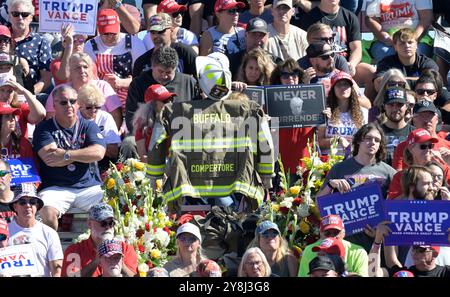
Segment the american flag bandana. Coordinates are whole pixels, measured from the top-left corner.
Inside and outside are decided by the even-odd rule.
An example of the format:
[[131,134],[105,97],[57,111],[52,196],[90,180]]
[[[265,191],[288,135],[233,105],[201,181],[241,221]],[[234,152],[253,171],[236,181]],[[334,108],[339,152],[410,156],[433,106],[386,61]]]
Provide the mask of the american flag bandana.
[[115,254],[122,254],[123,256],[122,246],[120,241],[112,239],[113,240],[106,240],[101,243],[98,248],[98,253],[99,257],[106,256],[106,257],[110,257]]

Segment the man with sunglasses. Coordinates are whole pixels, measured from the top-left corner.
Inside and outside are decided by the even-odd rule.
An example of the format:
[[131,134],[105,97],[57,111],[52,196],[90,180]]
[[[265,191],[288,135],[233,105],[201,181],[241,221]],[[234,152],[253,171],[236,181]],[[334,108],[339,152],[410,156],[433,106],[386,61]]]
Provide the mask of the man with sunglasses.
[[54,117],[42,122],[36,127],[33,137],[33,150],[37,153],[40,167],[40,175],[42,182],[40,186],[40,195],[45,204],[40,213],[44,223],[58,230],[58,218],[72,207],[76,207],[88,211],[92,205],[100,202],[103,196],[99,171],[96,162],[102,160],[105,154],[106,146],[104,138],[98,126],[93,121],[89,121],[77,115],[78,111],[77,92],[70,86],[64,84],[59,86],[52,92],[55,111]]
[[147,47],[148,50],[137,59],[134,65],[132,74],[133,78],[137,77],[141,74],[152,69],[152,56],[155,50],[164,47],[171,47],[177,52],[178,58],[178,63],[176,67],[176,71],[179,72],[194,76],[196,75],[195,68],[195,59],[198,55],[191,47],[180,42],[173,41],[173,35],[174,29],[171,16],[163,11],[150,18],[148,27],[149,37],[146,34],[146,38],[151,38],[154,47]]
[[37,266],[39,271],[38,275],[48,277],[59,277],[61,273],[61,267],[63,256],[62,246],[57,232],[51,228],[37,220],[35,216],[38,211],[43,207],[44,203],[38,196],[36,192],[36,186],[32,183],[23,183],[15,187],[14,194],[14,198],[10,204],[10,208],[17,214],[9,225],[9,229],[10,237],[8,241],[8,245],[26,244],[27,243],[31,244],[35,252],[37,259]]
[[[306,246],[301,257],[298,276],[301,277],[309,277],[309,264],[317,255],[317,251],[322,250],[330,254],[338,254],[347,264],[348,272],[356,273],[361,276],[368,276],[368,256],[366,251],[360,246],[345,240],[345,229],[343,221],[339,215],[328,215],[323,217],[320,224],[320,239],[314,243]],[[327,244],[322,242],[328,240]]]
[[384,97],[383,110],[386,120],[386,121],[380,125],[385,133],[387,154],[385,162],[391,166],[394,155],[395,148],[408,137],[408,134],[414,130],[414,128],[411,123],[406,121],[405,116],[408,109],[407,94],[405,89],[400,87],[388,87],[385,92]]
[[40,34],[33,32],[30,27],[35,11],[35,10],[31,1],[14,0],[9,3],[8,11],[9,13],[9,18],[11,25],[11,31],[13,42],[15,45],[15,51],[18,56],[26,59],[30,68],[30,74],[25,79],[29,81],[28,83],[33,86],[33,94],[46,93],[50,92],[47,90],[51,85],[51,79],[50,64],[52,56],[51,47],[47,40]]
[[4,219],[9,223],[15,215],[14,211],[11,210],[9,206],[10,202],[14,199],[14,193],[12,192],[10,187],[12,178],[11,174],[11,170],[8,163],[4,160],[0,158],[0,219]]
[[[421,128],[427,130],[432,137],[438,139],[433,148],[436,153],[439,153],[443,156],[447,156],[450,152],[450,142],[443,138],[439,133],[441,126],[441,111],[433,104],[435,103],[425,100],[417,102],[414,106],[412,123],[416,129]],[[408,145],[407,141],[403,141],[395,148],[394,155],[392,162],[392,167],[397,170],[400,170],[408,166],[404,162],[403,152]]]
[[295,11],[293,7],[292,0],[275,0],[272,7],[273,21],[268,27],[269,35],[269,39],[266,48],[267,51],[277,57],[283,60],[290,58],[297,60],[306,55],[306,49],[308,45],[305,31],[289,23]]
[[[111,240],[115,237],[114,230],[115,221],[112,207],[105,203],[94,204],[89,211],[88,225],[90,232],[90,237],[77,243],[68,246],[64,253],[64,258],[62,266],[62,272],[61,276],[66,277],[97,277],[103,274],[100,264],[100,256],[98,253],[99,246],[106,240]],[[129,276],[133,276],[137,274],[137,256],[133,247],[125,242],[120,242],[123,253],[123,257],[122,274]]]

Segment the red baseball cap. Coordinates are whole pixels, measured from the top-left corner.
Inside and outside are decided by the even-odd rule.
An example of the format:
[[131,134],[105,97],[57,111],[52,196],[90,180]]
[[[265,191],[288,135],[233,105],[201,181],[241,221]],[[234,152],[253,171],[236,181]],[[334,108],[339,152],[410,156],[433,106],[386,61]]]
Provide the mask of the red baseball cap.
[[345,258],[346,251],[344,246],[342,240],[335,238],[325,238],[320,244],[319,246],[316,246],[312,248],[313,253],[314,252],[318,252],[322,251],[326,253],[327,254],[340,256],[341,258]]
[[331,229],[335,229],[340,230],[338,231],[344,230],[344,225],[342,220],[339,215],[328,215],[324,217],[323,217],[321,222],[320,223],[320,232]]
[[437,143],[438,139],[434,137],[432,137],[430,133],[426,130],[422,128],[419,128],[414,130],[408,135],[407,142],[408,146],[411,146],[416,143],[424,143],[430,141],[432,142],[430,143]]
[[171,14],[176,12],[180,12],[187,11],[187,9],[186,5],[179,5],[176,1],[172,0],[163,0],[157,7],[157,13],[163,12],[164,13]]
[[155,84],[150,86],[149,86],[145,92],[144,96],[144,100],[146,103],[153,100],[154,101],[164,101],[172,97],[177,95],[174,93],[169,92],[165,87],[159,84]]
[[225,10],[231,9],[237,7],[241,8],[241,9],[245,7],[245,4],[241,2],[238,2],[234,0],[217,0],[214,7],[214,12],[216,13]]
[[0,35],[9,37],[10,39],[11,37],[11,33],[9,28],[3,25],[0,25]]
[[116,11],[112,9],[103,9],[98,13],[97,20],[97,27],[100,34],[111,33],[116,33],[120,32],[120,21],[118,15]]
[[0,234],[3,234],[7,236],[8,238],[9,234],[9,230],[7,221],[3,219],[0,219]]
[[0,105],[0,114],[3,115],[9,114],[18,115],[22,112],[21,111],[19,108],[15,108],[11,107],[8,103],[4,102],[1,102]]
[[352,76],[349,74],[343,71],[339,71],[331,77],[331,88],[333,88],[335,84],[339,81],[344,79],[349,81],[352,86],[353,86],[354,82]]

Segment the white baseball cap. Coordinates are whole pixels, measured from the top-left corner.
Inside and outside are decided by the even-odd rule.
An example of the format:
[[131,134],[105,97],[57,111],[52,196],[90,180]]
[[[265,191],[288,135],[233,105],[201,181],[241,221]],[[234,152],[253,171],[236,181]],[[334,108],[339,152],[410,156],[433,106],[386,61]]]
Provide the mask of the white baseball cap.
[[199,239],[200,243],[202,242],[202,239],[199,228],[195,225],[191,223],[186,223],[182,225],[177,229],[176,237],[177,237],[182,233],[189,233],[195,236]]
[[198,56],[196,59],[196,63],[197,75],[200,87],[207,97],[214,100],[220,100],[227,97],[231,92],[231,81],[232,77],[229,68],[229,60],[224,54],[216,52],[206,56]]
[[6,73],[0,73],[0,87],[7,85],[11,85],[8,82],[8,80],[16,81],[16,79],[14,75],[8,72]]

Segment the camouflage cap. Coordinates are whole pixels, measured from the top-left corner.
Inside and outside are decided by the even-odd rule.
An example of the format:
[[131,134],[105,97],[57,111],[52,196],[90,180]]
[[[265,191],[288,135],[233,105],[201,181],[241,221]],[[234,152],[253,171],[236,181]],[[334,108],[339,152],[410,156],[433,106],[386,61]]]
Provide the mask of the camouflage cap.
[[149,21],[149,27],[148,31],[162,31],[168,28],[172,27],[172,19],[168,14],[164,13],[159,13],[152,16]]
[[114,214],[113,210],[111,206],[105,203],[100,203],[91,207],[89,211],[89,218],[96,221],[100,222],[108,218],[113,218]]

